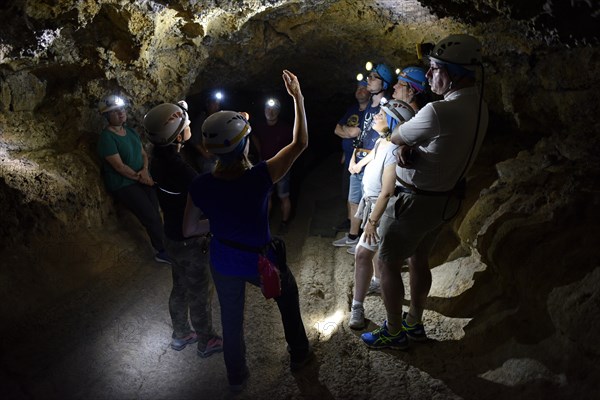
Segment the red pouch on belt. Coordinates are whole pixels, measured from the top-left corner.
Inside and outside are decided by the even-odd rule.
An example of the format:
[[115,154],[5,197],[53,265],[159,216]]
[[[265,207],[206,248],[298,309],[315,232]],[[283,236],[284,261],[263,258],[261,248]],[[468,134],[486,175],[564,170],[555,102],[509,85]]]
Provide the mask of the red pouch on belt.
[[259,253],[258,262],[258,270],[260,277],[261,289],[263,294],[266,299],[275,298],[281,296],[281,284],[279,270],[276,265],[263,255]]

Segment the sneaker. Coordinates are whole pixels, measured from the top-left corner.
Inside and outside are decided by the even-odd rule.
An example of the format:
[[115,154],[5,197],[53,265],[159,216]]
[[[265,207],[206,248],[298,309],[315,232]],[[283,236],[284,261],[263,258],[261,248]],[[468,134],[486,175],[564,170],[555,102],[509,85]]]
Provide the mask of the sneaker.
[[290,361],[290,370],[293,372],[297,372],[308,364],[314,359],[315,359],[315,355],[313,350],[314,349],[310,348],[309,349],[305,356],[300,359],[296,360],[292,359]]
[[333,228],[336,232],[345,232],[349,230],[350,228],[350,221],[351,220],[347,219],[345,220]]
[[357,245],[350,247],[348,247],[347,252],[348,253],[352,255],[355,255],[356,253],[356,249]]
[[372,279],[371,279],[368,290],[367,291],[367,295],[376,294],[380,295],[381,293],[381,286],[380,282],[376,282]]
[[409,325],[406,320],[407,312],[403,312],[403,317],[402,326],[407,335],[409,339],[416,341],[426,341],[427,337],[422,322],[419,322],[413,325]]
[[157,253],[156,253],[154,258],[157,262],[171,265],[171,261],[165,250],[163,250]]
[[408,341],[406,333],[402,330],[394,336],[390,334],[387,329],[387,320],[381,327],[373,331],[362,334],[361,338],[368,347],[374,349],[383,349],[388,348],[398,350],[406,350],[408,347]]
[[348,247],[355,246],[358,242],[359,238],[358,235],[356,239],[350,239],[346,233],[344,237],[333,242],[331,243],[335,246],[337,247],[341,247],[348,246]]
[[198,341],[198,337],[196,332],[190,332],[189,334],[183,337],[179,338],[173,338],[170,345],[173,350],[180,351],[184,349],[188,344],[192,344],[197,342]]
[[246,366],[244,370],[241,375],[242,376],[236,377],[230,377],[228,378],[229,382],[229,387],[232,392],[238,393],[244,390],[246,386],[250,373],[247,367]]
[[217,336],[212,336],[208,341],[206,345],[202,349],[200,343],[196,353],[202,358],[206,358],[216,353],[223,351],[223,341],[221,337]]
[[364,308],[362,305],[354,305],[351,309],[351,313],[349,323],[349,327],[352,329],[359,330],[364,329],[365,325]]

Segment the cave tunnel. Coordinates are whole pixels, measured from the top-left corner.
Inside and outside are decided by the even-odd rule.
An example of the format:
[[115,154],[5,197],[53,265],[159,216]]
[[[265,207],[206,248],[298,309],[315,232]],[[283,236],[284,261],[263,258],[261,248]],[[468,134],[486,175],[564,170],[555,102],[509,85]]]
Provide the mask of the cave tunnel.
[[[191,345],[179,352],[170,348],[172,328],[167,305],[171,283],[170,266],[156,263],[144,229],[130,212],[114,201],[103,187],[96,144],[104,123],[96,104],[110,93],[127,99],[128,124],[143,135],[144,113],[157,104],[185,99],[195,114],[217,89],[226,94],[221,108],[250,112],[251,122],[260,119],[265,98],[276,95],[282,102],[282,119],[293,120],[292,102],[281,81],[283,68],[297,73],[305,96],[310,145],[294,167],[292,190],[293,217],[285,236],[289,264],[298,282],[303,319],[317,361],[301,373],[292,374],[276,304],[263,298],[259,289],[249,287],[246,294],[245,331],[250,378],[239,398],[347,399],[388,398],[453,399],[593,399],[600,393],[600,328],[599,109],[600,53],[598,49],[599,1],[363,0],[132,1],[128,0],[10,0],[0,3],[0,307],[2,318],[0,350],[0,392],[3,399],[178,399],[230,397],[222,354],[200,359]],[[453,33],[467,33],[482,41],[484,94],[490,113],[488,133],[468,177],[468,192],[458,215],[442,227],[429,258],[433,281],[423,318],[429,341],[410,345],[408,351],[370,351],[347,325],[354,282],[354,257],[330,244],[342,234],[331,229],[347,212],[341,186],[340,141],[334,134],[335,125],[353,99],[357,73],[365,73],[365,61],[385,62],[394,68],[422,63],[416,56],[416,43],[436,42]],[[387,318],[380,296],[368,296],[364,307],[373,330]],[[220,329],[219,303],[214,295],[213,322]],[[274,206],[270,224],[276,227],[280,217]],[[406,287],[409,269],[401,269]]]

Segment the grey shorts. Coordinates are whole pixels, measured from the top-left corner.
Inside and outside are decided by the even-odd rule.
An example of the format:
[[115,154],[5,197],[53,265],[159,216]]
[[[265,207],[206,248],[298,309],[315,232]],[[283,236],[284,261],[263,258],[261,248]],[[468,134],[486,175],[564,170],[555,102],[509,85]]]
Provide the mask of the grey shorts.
[[[400,193],[395,203],[395,217],[381,237],[379,257],[382,261],[393,263],[403,261],[413,255],[429,233],[435,231],[443,222],[443,214],[448,198],[444,196],[429,196]],[[450,199],[448,209],[456,209],[456,199]]]
[[[379,248],[383,234],[387,231],[390,225],[394,220],[394,205],[397,197],[391,197],[388,202],[386,209],[380,219],[379,224],[377,228],[377,233],[379,240],[375,243],[370,244],[366,242],[364,232],[362,233],[358,243],[358,245],[363,247],[375,253]],[[370,218],[371,208],[368,218]]]

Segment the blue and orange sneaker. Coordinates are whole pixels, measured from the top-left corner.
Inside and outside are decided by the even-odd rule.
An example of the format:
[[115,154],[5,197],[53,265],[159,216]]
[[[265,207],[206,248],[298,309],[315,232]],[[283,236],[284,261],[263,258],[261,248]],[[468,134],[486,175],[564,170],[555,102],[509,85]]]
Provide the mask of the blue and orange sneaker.
[[408,341],[406,333],[402,330],[395,335],[390,334],[387,328],[387,321],[384,321],[383,325],[379,328],[373,331],[362,334],[361,338],[368,347],[374,349],[383,349],[388,348],[398,350],[406,350],[408,347]]
[[425,332],[422,322],[414,323],[416,324],[411,325],[406,321],[407,313],[404,311],[403,316],[402,326],[408,338],[415,341],[425,341],[428,339]]

